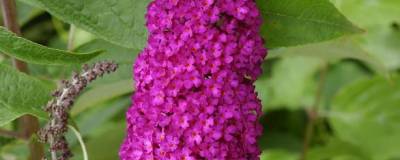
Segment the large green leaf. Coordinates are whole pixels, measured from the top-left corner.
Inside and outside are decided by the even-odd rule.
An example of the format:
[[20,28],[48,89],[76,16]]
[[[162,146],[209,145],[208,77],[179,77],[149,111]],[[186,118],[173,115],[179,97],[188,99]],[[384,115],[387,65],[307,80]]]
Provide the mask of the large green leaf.
[[41,107],[44,106],[50,97],[51,88],[40,81],[29,76],[19,72],[5,65],[0,64],[0,126],[5,124],[25,114],[30,114],[41,117],[46,117],[45,111],[42,111]]
[[329,115],[330,121],[336,134],[342,139],[362,149],[365,154],[369,154],[373,159],[380,160],[392,158],[400,158],[400,153],[398,149],[400,148],[400,76],[393,76],[391,83],[382,77],[377,77],[370,79],[366,79],[357,82],[341,90],[334,100],[332,105],[332,109]]
[[9,55],[30,63],[52,65],[61,65],[82,63],[87,61],[97,56],[100,52],[98,51],[87,54],[77,54],[69,52],[51,48],[46,47],[30,41],[26,39],[19,37],[5,28],[0,26],[0,51],[1,51]]
[[350,22],[327,0],[257,0],[257,4],[261,10],[265,22],[262,27],[261,32],[266,41],[267,47],[272,48],[297,45],[328,40],[342,36],[362,32],[362,30],[356,27]]
[[80,28],[84,29],[104,39],[116,44],[131,48],[142,48],[146,41],[147,34],[145,26],[145,16],[146,8],[150,0],[105,0],[101,1],[95,0],[84,0],[86,1],[78,0],[22,0],[45,9],[57,17]]

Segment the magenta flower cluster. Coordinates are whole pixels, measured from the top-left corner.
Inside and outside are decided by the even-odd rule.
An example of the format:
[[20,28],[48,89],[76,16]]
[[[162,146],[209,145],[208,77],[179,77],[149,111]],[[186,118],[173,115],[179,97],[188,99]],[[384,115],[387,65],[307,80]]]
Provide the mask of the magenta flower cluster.
[[262,134],[262,127],[258,121],[261,114],[261,105],[256,93],[253,83],[262,71],[260,67],[267,53],[259,33],[260,26],[262,21],[254,0],[154,0],[148,7],[148,11],[146,16],[148,29],[150,33],[147,46],[139,56],[134,66],[134,75],[136,82],[136,93],[132,98],[133,104],[127,113],[127,135],[120,149],[120,159],[125,160],[192,160],[196,159],[229,160],[246,160],[259,159],[260,151],[257,144],[257,138]]

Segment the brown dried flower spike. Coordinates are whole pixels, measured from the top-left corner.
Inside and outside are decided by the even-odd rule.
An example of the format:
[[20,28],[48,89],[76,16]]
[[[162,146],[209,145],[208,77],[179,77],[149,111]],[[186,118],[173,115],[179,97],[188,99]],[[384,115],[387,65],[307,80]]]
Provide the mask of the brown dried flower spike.
[[88,84],[89,83],[97,78],[102,76],[106,73],[114,72],[118,67],[116,63],[104,61],[95,63],[91,68],[86,63],[83,67],[82,74],[74,73],[70,81],[64,80],[63,79],[62,84],[52,95],[54,98],[48,102],[44,110],[49,113],[50,119],[48,123],[38,132],[39,138],[42,142],[50,144],[51,160],[66,160],[72,157],[72,154],[68,146],[68,143],[65,138],[65,134],[68,129],[68,112],[71,108],[75,99]]

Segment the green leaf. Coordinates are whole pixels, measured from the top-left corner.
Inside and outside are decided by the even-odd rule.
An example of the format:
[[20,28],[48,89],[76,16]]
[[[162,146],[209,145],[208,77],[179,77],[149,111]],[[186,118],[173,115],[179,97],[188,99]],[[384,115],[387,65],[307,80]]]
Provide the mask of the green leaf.
[[121,117],[117,114],[123,112],[125,109],[129,107],[131,103],[131,99],[130,96],[122,96],[124,97],[114,99],[107,102],[99,105],[96,109],[93,109],[77,117],[76,120],[80,129],[81,135],[85,136],[89,135],[93,130],[100,127],[115,116]]
[[[131,100],[130,96],[122,96],[98,105],[95,109],[92,109],[85,112],[74,117],[76,124],[75,128],[79,128],[80,133],[84,138],[89,137],[96,133],[96,129],[104,127],[104,125],[112,121],[124,120],[125,116],[121,116],[130,105],[131,104]],[[69,143],[72,146],[77,145],[77,139],[73,138],[72,133],[67,133],[67,138],[70,138]],[[121,117],[115,120],[114,117]]]
[[133,88],[134,84],[132,79],[127,79],[129,80],[123,80],[109,84],[102,85],[89,90],[80,96],[79,97],[74,105],[73,109],[71,110],[71,114],[74,116],[87,109],[90,107],[94,106],[120,96],[131,93],[133,92]]
[[51,87],[46,85],[40,81],[25,74],[17,71],[5,65],[0,64],[0,126],[1,126],[25,114],[31,114],[43,118],[47,117],[45,112],[40,108],[45,105],[50,98]]
[[[91,83],[92,87],[100,85],[113,83],[121,80],[132,79],[132,64],[135,59],[137,55],[140,51],[136,49],[130,49],[122,47],[115,45],[103,40],[99,39],[95,39],[84,44],[80,46],[73,51],[81,53],[89,52],[95,50],[103,50],[104,52],[85,63],[90,65],[95,63],[99,61],[105,61],[103,60],[112,61],[118,63],[119,67],[117,71],[112,74],[106,76]],[[29,67],[32,75],[43,77],[49,77],[58,79],[60,77],[70,77],[72,72],[81,70],[81,65],[79,64],[68,66],[52,66],[34,65],[30,64]]]
[[0,152],[2,148],[2,147],[7,145],[8,144],[12,143],[15,139],[13,138],[4,137],[0,136]]
[[302,148],[304,136],[303,137],[304,131],[305,126],[306,128],[306,118],[302,109],[291,111],[293,110],[281,109],[273,110],[264,113],[260,120],[262,123],[264,128],[262,137],[258,141],[261,149],[265,150],[284,149],[288,151],[293,151],[293,152],[301,150]]
[[[119,64],[118,70],[114,73],[110,75],[100,79],[92,83],[92,86],[105,85],[112,84],[110,83],[115,83],[122,80],[132,79],[132,64],[135,60],[140,51],[141,50],[135,49],[130,49],[118,46],[105,41],[104,40],[96,39],[85,44],[81,46],[76,49],[77,52],[86,52],[91,50],[100,49],[107,51],[88,62],[89,63],[94,63],[98,61],[106,60],[110,60],[114,61]],[[132,86],[133,82],[131,85]]]
[[362,80],[343,88],[335,98],[332,105],[331,112],[329,112],[330,121],[335,132],[340,138],[362,149],[363,153],[370,155],[373,159],[382,160],[380,159],[399,158],[400,156],[400,152],[397,151],[400,146],[400,84],[400,77],[395,75],[389,83],[384,77],[377,77],[370,79],[366,79]]
[[89,62],[96,62],[100,60],[112,60],[118,63],[119,64],[129,64],[131,65],[140,51],[141,50],[121,47],[110,43],[100,39],[95,39],[78,47],[75,51],[80,52],[87,52],[93,50],[100,49],[106,51],[106,53],[100,55],[93,59]]
[[330,108],[331,102],[333,98],[342,87],[347,85],[357,80],[368,77],[368,73],[361,68],[363,67],[361,67],[355,63],[348,61],[345,61],[338,63],[329,67],[329,70],[326,78],[326,82],[323,89],[323,101],[325,102],[322,106],[326,106],[326,108]]
[[383,62],[386,67],[393,70],[400,68],[400,46],[398,45],[400,42],[400,31],[393,26],[394,23],[400,23],[400,12],[399,8],[400,4],[400,1],[396,0],[381,0],[377,1],[355,0],[332,0],[341,11],[348,17],[358,25],[366,29],[366,34],[358,37],[359,42],[363,49],[367,51],[378,58],[379,60]]
[[17,36],[3,27],[0,27],[0,51],[1,51],[11,56],[13,56],[24,61],[37,64],[54,65],[67,65],[85,62],[95,57],[100,53],[99,51],[86,54],[77,54],[69,52],[51,48],[46,47],[35,43],[23,38]]
[[25,140],[15,140],[14,142],[7,144],[3,146],[2,147],[0,151],[0,158],[5,160],[9,160],[9,159],[13,160],[17,160],[28,159],[29,153],[29,142]]
[[317,58],[328,62],[332,62],[344,59],[353,59],[358,60],[365,63],[372,69],[380,73],[385,74],[387,73],[387,69],[382,61],[375,56],[363,50],[358,44],[351,40],[347,39],[340,39],[331,41],[312,44],[308,44],[306,45],[293,47],[276,49],[270,51],[268,58],[283,57],[302,56],[306,57]]
[[395,70],[400,68],[400,31],[393,30],[389,24],[385,25],[370,27],[368,29],[368,33],[360,38],[360,43],[363,48],[374,56],[379,60],[383,62],[385,67],[391,70]]
[[299,156],[297,153],[290,152],[283,150],[265,150],[267,151],[263,151],[260,157],[260,160],[298,160]]
[[370,160],[370,158],[369,158],[362,153],[359,148],[353,145],[336,138],[330,138],[326,145],[321,146],[317,145],[316,147],[311,148],[307,154],[307,160],[319,160],[332,159],[339,160],[337,159],[356,160]]
[[[93,131],[94,133],[86,144],[88,151],[89,155],[89,159],[98,160],[114,160],[119,159],[118,154],[119,149],[125,135],[125,126],[123,122],[110,122]],[[82,158],[78,155],[72,158],[74,160],[82,160]],[[75,148],[73,149],[78,151],[73,153],[75,153],[79,152],[80,148]]]
[[116,44],[130,48],[142,48],[146,42],[147,32],[145,26],[145,18],[146,8],[150,0],[105,0],[100,2],[97,0],[67,0],[23,0],[43,8],[58,18],[94,34],[101,38]]
[[[93,34],[86,31],[82,29],[74,27],[76,28],[73,36],[75,37],[73,43],[74,49],[75,50],[73,51],[80,52],[76,50],[76,46],[77,47],[93,42],[91,41],[96,41],[97,38],[98,40],[97,36],[93,35]],[[99,49],[103,50],[108,51],[107,48],[109,47],[102,47],[104,48],[99,48]],[[69,32],[67,32],[66,37],[70,36],[69,35]],[[97,48],[94,48],[95,51]],[[89,50],[87,51],[91,51],[93,50]],[[106,43],[110,44],[109,42]],[[102,53],[100,56],[103,55]],[[69,42],[67,41],[66,41],[64,42]],[[65,44],[64,46],[66,46]],[[85,52],[87,52],[86,50]]]
[[395,21],[400,21],[400,12],[399,8],[400,4],[400,1],[396,0],[379,0],[375,1],[359,0],[331,0],[343,14],[356,24],[363,26],[372,26],[378,24],[387,24],[391,23]]
[[263,150],[284,149],[290,151],[294,151],[301,150],[303,144],[302,139],[301,139],[291,134],[296,134],[292,132],[288,133],[289,132],[281,132],[273,131],[266,129],[266,130],[258,142],[262,150]]
[[316,83],[314,79],[315,74],[318,70],[321,65],[321,60],[315,58],[303,57],[295,56],[297,57],[290,57],[284,58],[280,60],[273,66],[272,71],[272,75],[270,79],[262,77],[256,82],[256,90],[261,93],[259,96],[261,99],[264,107],[263,110],[269,110],[284,107],[290,109],[298,109],[304,107],[308,107],[313,103],[316,87]]
[[266,41],[267,47],[269,48],[273,48],[298,45],[328,40],[343,36],[362,32],[362,30],[355,26],[349,21],[327,0],[278,0],[280,1],[272,0],[257,0],[257,3],[260,9],[264,19],[264,24],[262,27],[261,32]]
[[6,57],[2,54],[0,52],[0,63],[4,63],[2,62],[4,61]]
[[21,26],[24,26],[26,24],[31,20],[45,11],[42,10],[37,8],[35,8],[29,5],[23,3],[19,1],[16,1],[17,9],[18,13],[17,11],[18,16],[17,14],[18,21]]

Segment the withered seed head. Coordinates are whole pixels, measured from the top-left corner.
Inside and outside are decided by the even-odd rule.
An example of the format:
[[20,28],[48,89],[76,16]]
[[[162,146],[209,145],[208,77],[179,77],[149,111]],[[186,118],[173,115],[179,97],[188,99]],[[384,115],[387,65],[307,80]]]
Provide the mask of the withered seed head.
[[44,108],[45,111],[49,113],[50,119],[47,125],[41,129],[37,133],[41,142],[46,142],[51,144],[50,148],[50,152],[56,153],[58,157],[56,158],[59,160],[66,160],[72,157],[72,153],[69,148],[66,140],[64,135],[68,129],[68,112],[71,108],[73,104],[75,99],[87,85],[90,82],[94,80],[98,77],[100,77],[106,73],[110,73],[115,71],[119,66],[115,63],[107,61],[104,61],[95,63],[91,68],[89,65],[85,64],[82,67],[82,71],[81,75],[76,72],[72,73],[72,76],[71,80],[61,80],[62,86],[52,93],[54,99],[50,100]]

